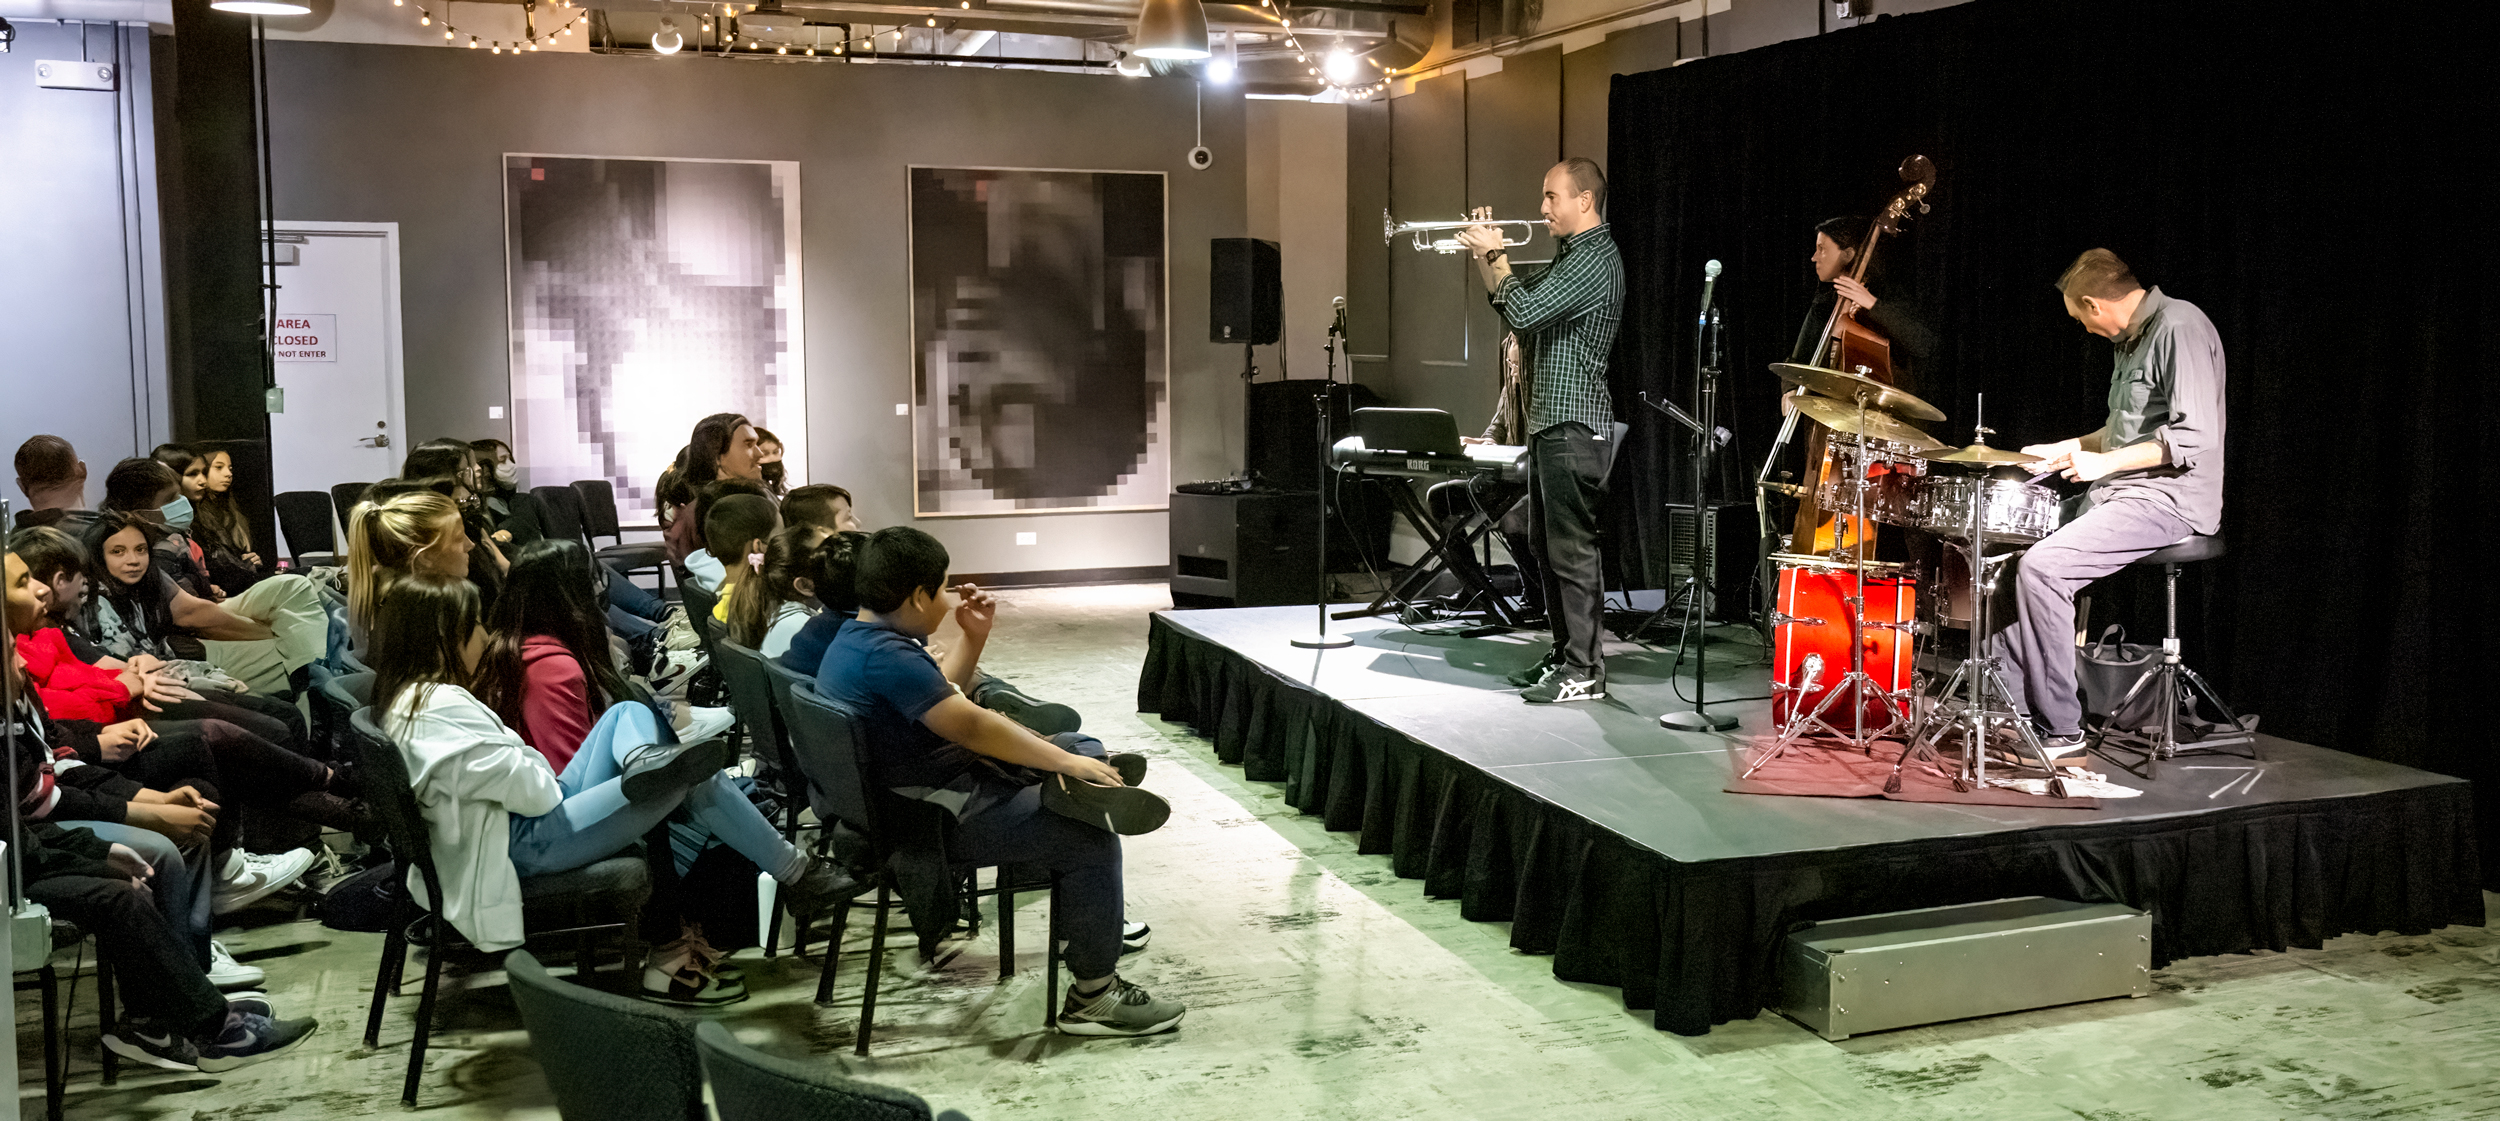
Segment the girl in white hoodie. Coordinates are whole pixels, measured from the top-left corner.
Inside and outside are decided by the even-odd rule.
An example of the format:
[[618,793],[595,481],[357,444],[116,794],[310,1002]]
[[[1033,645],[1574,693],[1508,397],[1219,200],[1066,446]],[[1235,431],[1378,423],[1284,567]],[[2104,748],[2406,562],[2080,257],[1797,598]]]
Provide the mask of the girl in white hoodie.
[[430,830],[432,850],[446,898],[435,904],[439,914],[482,950],[520,946],[525,937],[519,879],[583,867],[622,850],[678,808],[781,882],[794,910],[804,914],[850,890],[852,881],[829,861],[813,859],[784,840],[721,773],[734,756],[726,741],[712,739],[685,746],[663,744],[653,713],[639,703],[614,705],[599,719],[560,775],[468,689],[486,645],[477,590],[464,579],[418,575],[391,580],[375,598],[371,661],[380,727],[400,752]]

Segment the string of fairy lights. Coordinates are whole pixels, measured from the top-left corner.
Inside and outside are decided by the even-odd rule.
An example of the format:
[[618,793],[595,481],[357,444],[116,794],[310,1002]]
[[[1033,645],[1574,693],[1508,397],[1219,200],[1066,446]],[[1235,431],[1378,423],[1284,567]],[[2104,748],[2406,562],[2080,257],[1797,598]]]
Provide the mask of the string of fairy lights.
[[[450,20],[450,0],[441,0],[444,11],[440,20],[423,2],[414,5],[421,28],[441,27],[446,42],[459,43],[465,33],[467,48],[485,47],[493,54],[535,52],[572,35],[589,11],[568,0],[554,0],[554,7],[569,14],[559,29],[540,35],[535,30],[535,7],[525,8],[528,27],[522,39],[510,40],[464,32]],[[1289,17],[1276,9],[1275,0],[1260,0],[1260,7],[1275,19],[1287,46],[1311,77],[1346,99],[1367,99],[1386,90],[1398,72],[1396,68],[1381,68],[1374,59],[1349,55],[1349,64],[1367,65],[1383,72],[1375,81],[1350,85],[1327,72],[1327,63],[1303,45]],[[790,44],[766,45],[752,35],[741,44],[730,27],[738,12],[735,4],[722,4],[717,18],[706,5],[699,18],[701,35],[712,36],[718,18],[725,40],[714,45],[723,52],[791,54]],[[828,45],[821,41],[800,47],[801,57],[842,56],[853,50],[873,50],[877,35],[891,35],[899,46],[905,31],[900,27],[841,38]],[[391,0],[394,8],[410,7],[410,0]],[[936,16],[924,20],[929,29],[939,26]],[[971,0],[959,0],[960,8],[971,9]]]
[[[500,54],[508,50],[515,54],[538,51],[542,44],[553,45],[561,38],[570,37],[576,27],[588,14],[587,10],[577,7],[569,0],[555,0],[554,7],[572,13],[558,30],[541,35],[535,32],[535,7],[525,9],[525,35],[522,39],[509,41],[499,38],[482,39],[478,34],[468,32],[465,46],[469,48],[487,47],[491,53]],[[423,3],[416,5],[420,26],[430,28],[440,24],[445,41],[457,43],[463,32],[450,21],[450,0],[444,0],[444,14],[439,21]],[[394,8],[408,7],[408,0],[391,0]]]

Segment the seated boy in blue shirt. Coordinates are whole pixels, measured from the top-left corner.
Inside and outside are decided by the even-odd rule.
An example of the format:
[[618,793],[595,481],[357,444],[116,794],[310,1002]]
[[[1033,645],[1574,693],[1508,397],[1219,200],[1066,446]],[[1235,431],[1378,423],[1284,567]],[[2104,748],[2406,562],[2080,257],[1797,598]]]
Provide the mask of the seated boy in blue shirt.
[[[948,552],[934,538],[916,529],[895,526],[875,533],[858,551],[853,587],[861,610],[834,637],[819,667],[816,689],[852,711],[869,756],[872,782],[904,797],[939,805],[958,819],[951,856],[960,864],[1036,866],[1058,874],[1054,921],[1073,978],[1057,1024],[1063,1033],[1098,1036],[1151,1034],[1175,1028],[1186,1010],[1179,1002],[1159,999],[1117,977],[1124,925],[1121,837],[1158,828],[1170,811],[1161,798],[1136,788],[1145,760],[1130,754],[1106,759],[1100,741],[1074,732],[1045,739],[1011,719],[975,704],[963,692],[991,631],[996,604],[976,587],[947,587]],[[942,667],[922,643],[952,614],[964,636]]]

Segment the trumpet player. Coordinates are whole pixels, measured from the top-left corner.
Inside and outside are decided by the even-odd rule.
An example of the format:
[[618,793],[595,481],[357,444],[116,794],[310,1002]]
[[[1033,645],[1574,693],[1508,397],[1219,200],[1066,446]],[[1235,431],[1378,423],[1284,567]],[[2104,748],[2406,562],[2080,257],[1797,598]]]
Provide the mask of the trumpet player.
[[[1527,405],[1530,546],[1541,572],[1553,646],[1535,669],[1514,679],[1529,704],[1598,700],[1606,696],[1602,636],[1603,579],[1596,537],[1608,473],[1625,427],[1615,421],[1606,374],[1625,294],[1624,267],[1603,216],[1605,176],[1593,161],[1575,156],[1556,165],[1543,176],[1541,212],[1558,245],[1551,264],[1532,281],[1514,275],[1498,227],[1470,226],[1457,236],[1472,254],[1495,309],[1524,345],[1532,390]],[[1490,209],[1480,207],[1472,217],[1490,221]]]

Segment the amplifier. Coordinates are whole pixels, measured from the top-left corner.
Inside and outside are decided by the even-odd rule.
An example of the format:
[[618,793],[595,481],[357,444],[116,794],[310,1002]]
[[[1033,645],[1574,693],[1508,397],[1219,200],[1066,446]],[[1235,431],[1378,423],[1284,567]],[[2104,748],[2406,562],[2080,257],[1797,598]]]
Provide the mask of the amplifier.
[[1703,609],[1706,617],[1728,622],[1748,618],[1754,614],[1746,596],[1758,562],[1758,519],[1753,506],[1741,504],[1703,506],[1697,515],[1692,505],[1667,504],[1668,582],[1666,590],[1670,600],[1681,590],[1687,577],[1698,568],[1707,597]]
[[1314,603],[1318,591],[1313,546],[1318,531],[1316,497],[1309,494],[1195,494],[1183,492],[1171,495],[1168,520],[1174,566],[1170,586],[1176,607],[1243,607]]
[[1857,917],[1812,924],[1788,935],[1779,953],[1775,1009],[1830,1041],[1882,1030],[2121,996],[2149,996],[2151,916],[2117,904],[2088,905],[2033,896]]

